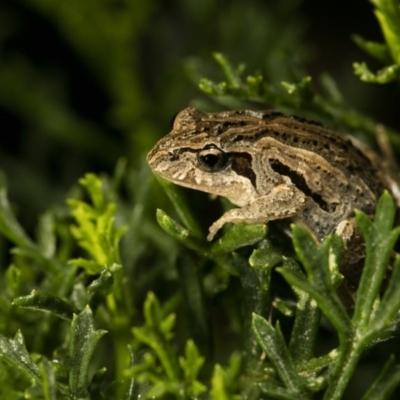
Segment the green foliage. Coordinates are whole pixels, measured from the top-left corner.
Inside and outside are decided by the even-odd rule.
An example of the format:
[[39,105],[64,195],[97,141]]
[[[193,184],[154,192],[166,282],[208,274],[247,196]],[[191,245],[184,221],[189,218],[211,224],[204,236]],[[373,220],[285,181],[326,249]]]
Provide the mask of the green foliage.
[[[75,274],[70,294],[65,299],[42,291],[33,291],[31,295],[18,297],[13,302],[14,306],[50,313],[53,317],[49,324],[54,327],[57,319],[70,327],[65,333],[69,343],[59,347],[52,360],[28,352],[20,331],[12,340],[2,335],[0,346],[1,360],[25,379],[25,392],[49,398],[93,398],[99,390],[99,384],[94,381],[104,379],[104,370],[99,369],[90,382],[89,368],[101,338],[108,331],[116,349],[120,348],[120,383],[112,392],[125,399],[124,391],[149,398],[163,398],[168,394],[180,399],[192,398],[208,392],[212,399],[235,398],[241,393],[247,393],[252,398],[266,396],[289,399],[311,398],[315,392],[324,390],[326,399],[340,399],[361,357],[370,346],[393,336],[400,307],[400,258],[396,257],[389,286],[381,298],[380,289],[394,245],[400,233],[400,228],[392,229],[396,207],[387,192],[380,199],[374,221],[361,212],[357,212],[357,222],[365,238],[367,255],[353,315],[349,316],[338,297],[336,290],[341,281],[338,266],[344,251],[340,237],[329,237],[321,244],[316,243],[307,230],[293,226],[293,241],[298,260],[304,269],[304,273],[293,259],[283,258],[264,237],[267,233],[256,226],[235,226],[214,244],[203,242],[168,218],[163,214],[160,220],[161,226],[203,258],[212,260],[223,270],[228,269],[230,274],[238,275],[243,288],[244,311],[243,330],[243,365],[235,354],[227,367],[205,365],[206,360],[193,340],[186,340],[183,355],[179,356],[173,344],[176,330],[176,317],[167,302],[163,307],[153,293],[149,293],[144,304],[144,325],[136,325],[129,309],[123,309],[123,292],[117,294],[112,290],[118,283],[121,268],[107,268],[109,264],[118,260],[120,256],[110,244],[118,242],[121,230],[115,227],[115,215],[109,212],[111,203],[107,201],[102,183],[95,175],[91,174],[80,182],[90,194],[92,205],[79,201],[69,202],[81,210],[77,218],[73,207],[72,212],[79,224],[71,228],[78,245],[86,250],[91,260],[97,260],[99,252],[89,250],[87,243],[81,244],[90,226],[92,249],[98,249],[100,239],[102,244],[100,254],[106,258],[104,269],[93,282],[83,281],[74,263],[65,263],[63,268],[72,268]],[[291,337],[287,345],[278,322],[273,326],[266,318],[271,296],[269,284],[272,268],[283,261],[283,267],[277,269],[293,288],[297,298],[297,306]],[[339,346],[318,357],[314,356],[321,315],[320,309],[336,329],[339,339]],[[387,397],[400,381],[397,369],[386,367],[371,387],[369,393],[379,392]],[[107,330],[96,329],[92,310],[84,301],[96,310]],[[260,243],[250,256],[241,255],[239,250],[256,244]],[[89,277],[94,273],[83,264],[81,271]],[[12,225],[4,223],[8,233],[16,223],[11,217]],[[196,311],[200,315],[206,313],[201,304]],[[133,336],[122,332],[132,326]],[[260,359],[261,349],[266,353],[267,360]],[[96,220],[103,229],[92,229]],[[126,357],[132,344],[130,362]],[[62,358],[68,361],[60,368]],[[237,379],[244,371],[246,378]],[[109,223],[102,223],[105,215]],[[105,285],[95,282],[105,280]],[[26,244],[19,238],[16,242]],[[110,284],[110,273],[114,278]]]
[[28,378],[36,380],[40,379],[39,369],[35,363],[32,360],[25,346],[22,334],[18,331],[14,339],[8,339],[4,337],[1,337],[1,359],[8,363],[16,369],[20,371]]
[[[24,319],[38,321],[38,325],[32,333],[37,337],[34,353],[28,353],[20,330],[13,340],[1,335],[0,355],[3,362],[0,368],[10,368],[16,371],[22,380],[9,380],[9,387],[37,398],[93,398],[110,395],[129,399],[134,393],[157,399],[170,393],[178,398],[191,398],[211,390],[213,397],[218,393],[232,394],[238,388],[236,378],[240,372],[240,361],[235,353],[226,369],[216,364],[212,378],[204,379],[210,371],[199,380],[205,361],[194,341],[190,339],[185,341],[183,355],[178,356],[173,343],[175,324],[175,314],[171,313],[171,306],[162,307],[154,294],[150,293],[144,303],[144,325],[140,326],[134,316],[121,267],[120,240],[127,229],[116,226],[116,205],[108,199],[113,196],[109,183],[92,174],[87,174],[79,183],[88,194],[90,203],[75,199],[69,199],[70,215],[76,221],[71,226],[69,218],[62,223],[70,225],[71,238],[87,255],[78,259],[61,259],[56,247],[52,250],[29,239],[14,217],[4,193],[2,207],[2,232],[15,242],[13,267],[9,268],[6,293],[15,297],[3,312],[12,313],[15,307],[27,310],[28,314],[21,313],[16,325],[24,323]],[[247,262],[232,255],[234,249],[253,244],[265,236],[265,226],[239,226],[214,245],[197,238],[196,247],[225,269],[244,268]],[[94,356],[99,346],[99,341],[107,331],[112,343],[114,354],[113,366],[119,379],[107,391],[107,395],[98,388],[108,380],[104,368],[99,368],[95,374],[91,373]],[[207,312],[203,303],[193,301],[193,295],[199,283],[186,273],[185,281],[186,295],[194,311],[192,318],[194,326],[200,326],[206,331]],[[38,238],[49,237],[49,243],[56,243],[54,226],[62,222],[46,213]],[[47,272],[47,276],[42,280],[24,273],[27,265]],[[189,238],[182,235],[182,228],[168,218],[163,225],[168,232],[172,222],[182,242],[188,243]],[[17,296],[28,284],[23,280],[37,279],[37,287],[28,295]],[[49,360],[45,355],[50,349],[49,339],[56,329],[60,330],[60,339],[55,341]],[[44,312],[47,317],[41,321],[31,313]],[[96,329],[94,315],[99,323],[107,329]],[[179,302],[178,296],[171,304],[176,307]],[[230,275],[224,272],[225,280]],[[127,349],[132,346],[131,355]]]
[[[378,122],[373,120],[372,118],[353,109],[347,104],[333,79],[327,74],[321,76],[320,82],[326,94],[321,94],[313,90],[311,77],[302,75],[297,71],[292,71],[291,77],[293,81],[281,81],[279,86],[276,82],[271,82],[261,75],[249,75],[242,77],[245,67],[234,68],[225,56],[214,53],[214,57],[226,75],[223,82],[216,83],[204,79],[200,81],[199,88],[204,92],[214,97],[216,101],[231,107],[244,108],[256,105],[262,108],[264,104],[274,104],[274,107],[285,112],[294,112],[303,114],[307,117],[326,121],[347,130],[362,131],[364,135],[368,135],[371,141],[375,138]],[[395,147],[400,150],[399,133],[388,128],[385,131]]]
[[[392,332],[398,321],[395,317],[400,307],[399,284],[398,275],[400,271],[400,259],[397,255],[393,268],[393,274],[388,288],[381,299],[380,290],[393,247],[400,233],[399,227],[392,230],[395,208],[393,201],[386,192],[379,201],[374,223],[362,212],[357,212],[357,221],[366,242],[367,256],[352,318],[349,317],[338,297],[332,279],[336,275],[337,265],[341,252],[331,238],[327,238],[319,247],[304,228],[293,227],[293,238],[297,254],[308,275],[308,281],[303,274],[285,269],[280,270],[287,281],[294,287],[312,297],[337,331],[339,339],[339,347],[331,352],[327,365],[325,356],[311,359],[308,349],[315,346],[315,335],[293,337],[292,341],[301,337],[306,343],[300,351],[294,347],[286,346],[278,324],[275,329],[270,323],[255,314],[253,318],[253,325],[261,346],[269,357],[283,384],[279,389],[289,399],[299,395],[303,398],[311,398],[307,390],[325,389],[324,399],[341,399],[348,383],[361,357],[372,343],[377,343]],[[369,392],[375,391],[374,387],[379,385],[382,398],[388,398],[396,384],[400,383],[396,368],[389,371],[387,367]],[[272,395],[277,389],[263,384],[263,392]],[[295,318],[307,318],[306,313],[300,313]],[[321,371],[328,366],[328,370],[321,375]],[[302,334],[294,330],[292,334]],[[292,353],[297,350],[296,358]],[[323,378],[317,383],[318,377]],[[319,363],[320,371],[316,369]]]
[[159,398],[163,396],[167,393],[175,395],[179,399],[191,398],[197,396],[206,391],[206,386],[197,380],[197,376],[204,363],[204,357],[201,357],[195,344],[191,339],[187,341],[185,349],[185,356],[177,357],[170,342],[173,337],[173,330],[175,323],[175,314],[170,314],[164,318],[160,305],[154,294],[149,293],[144,305],[145,323],[143,327],[134,328],[133,333],[137,340],[145,345],[155,353],[148,352],[143,355],[144,363],[131,367],[130,374],[140,382],[151,382],[151,388],[146,394],[147,398]]
[[97,343],[106,332],[103,330],[95,330],[94,328],[92,312],[88,306],[79,314],[74,316],[70,328],[69,359],[70,368],[69,375],[69,386],[72,398],[85,398],[89,396],[88,387],[88,373],[91,360]]
[[[342,281],[338,269],[343,252],[343,245],[340,237],[329,237],[319,246],[306,229],[293,226],[293,238],[295,250],[298,258],[306,272],[307,277],[294,262],[287,259],[279,270],[294,290],[298,299],[297,309],[291,338],[288,345],[285,342],[278,322],[275,328],[264,318],[254,313],[252,327],[261,348],[265,351],[273,370],[256,383],[262,393],[272,397],[289,399],[302,398],[312,398],[315,392],[325,390],[325,399],[340,399],[361,357],[371,345],[392,336],[398,322],[397,314],[400,308],[399,281],[397,277],[400,272],[400,257],[395,258],[391,282],[384,295],[380,299],[380,290],[394,245],[400,233],[400,227],[392,230],[395,212],[395,204],[386,192],[380,200],[374,222],[365,214],[357,211],[357,221],[366,242],[367,256],[355,306],[355,311],[351,319],[335,291]],[[338,333],[339,347],[318,358],[314,358],[314,353],[321,316],[320,309],[324,313]],[[397,369],[390,372],[387,368],[386,373],[370,388],[371,393],[378,384],[383,398],[387,398],[399,382]],[[193,246],[189,233],[179,239],[189,247],[206,256],[211,257],[203,248]],[[237,239],[237,249],[247,244],[243,235],[233,227],[226,235],[230,234]],[[244,287],[244,281],[250,279],[251,271],[248,265],[247,271],[239,269]],[[252,252],[251,261],[262,259],[261,248]],[[211,393],[216,393],[223,381],[219,379]],[[219,372],[215,369],[213,381],[217,382]],[[257,360],[249,360],[253,369],[257,364]],[[275,255],[273,260],[279,263],[281,258]],[[271,257],[271,252],[266,245],[266,252]],[[267,257],[264,261],[267,268],[269,261]],[[258,292],[262,288],[259,281]],[[224,397],[223,391],[218,396]]]
[[353,64],[354,70],[361,80],[366,82],[384,84],[394,81],[399,81],[400,75],[400,11],[398,2],[395,0],[371,0],[371,3],[376,7],[375,11],[375,15],[380,25],[385,42],[383,43],[368,41],[357,35],[353,37],[354,41],[367,53],[381,62],[387,65],[375,73],[372,73],[365,62]]
[[[353,311],[345,308],[336,292],[343,279],[337,269],[344,252],[341,238],[332,235],[319,244],[302,227],[292,226],[292,241],[272,225],[237,225],[226,227],[213,243],[205,239],[207,227],[213,222],[215,205],[204,198],[187,200],[186,192],[158,177],[154,180],[142,156],[166,130],[171,115],[195,96],[191,104],[204,109],[273,107],[283,111],[307,116],[359,135],[373,144],[379,122],[353,108],[328,73],[316,79],[303,70],[296,57],[307,58],[307,47],[302,41],[303,24],[298,16],[299,1],[240,2],[178,1],[171,6],[154,0],[89,1],[22,0],[12,3],[49,24],[62,43],[61,52],[77,58],[87,72],[81,82],[93,79],[97,91],[91,100],[105,96],[108,103],[93,118],[77,110],[88,106],[88,97],[71,106],[68,71],[44,63],[36,64],[24,53],[5,52],[0,67],[0,106],[21,121],[26,141],[18,157],[0,148],[1,167],[6,169],[11,202],[7,193],[5,176],[0,175],[0,399],[136,399],[140,398],[236,400],[338,398],[389,399],[400,385],[400,372],[395,358],[384,351],[374,355],[367,372],[375,377],[369,381],[356,377],[366,358],[389,339],[396,354],[400,303],[400,259],[393,251],[400,232],[394,225],[395,206],[387,192],[382,195],[374,218],[357,211],[356,218],[366,243],[366,260]],[[355,72],[364,82],[399,82],[399,7],[394,0],[372,1],[385,43],[369,42],[355,35],[356,44],[383,64],[383,69],[373,74],[364,63],[355,64]],[[23,22],[2,6],[0,10],[2,47]],[[87,172],[69,192],[66,188],[87,170],[109,169],[115,164],[115,171],[102,175]],[[400,136],[394,129],[385,130],[395,150],[400,150]],[[203,91],[198,95],[183,78],[185,74]],[[218,70],[208,63],[211,45]],[[33,229],[37,210],[42,213]],[[48,164],[59,166],[53,172]],[[383,280],[388,286],[380,292]],[[391,277],[385,276],[389,264]]]
[[[381,298],[380,290],[400,228],[392,229],[395,213],[395,204],[386,192],[380,199],[374,220],[357,211],[357,222],[365,239],[367,255],[353,315],[348,314],[335,292],[342,279],[337,269],[344,251],[340,237],[329,237],[321,244],[317,244],[306,229],[293,226],[293,242],[298,262],[285,256],[266,238],[267,232],[264,225],[235,225],[214,243],[205,242],[200,236],[181,226],[162,212],[158,213],[161,227],[205,261],[212,261],[216,268],[208,278],[219,276],[220,284],[237,275],[242,287],[243,304],[242,337],[243,356],[233,353],[229,364],[225,367],[206,359],[203,354],[211,352],[204,343],[207,338],[203,332],[198,346],[192,338],[184,340],[180,356],[175,343],[177,330],[175,309],[181,301],[176,295],[162,305],[153,293],[148,293],[143,308],[144,323],[139,323],[131,306],[122,274],[119,242],[126,230],[116,226],[116,204],[108,200],[113,195],[109,184],[90,173],[80,183],[89,195],[90,203],[79,200],[68,200],[76,225],[71,225],[72,237],[88,256],[77,262],[57,260],[56,254],[30,240],[16,221],[4,196],[2,206],[2,231],[15,241],[14,262],[9,281],[11,294],[24,285],[14,281],[23,279],[25,264],[48,267],[48,275],[30,295],[16,297],[9,306],[27,310],[29,314],[21,314],[21,318],[33,318],[32,313],[45,312],[48,317],[38,327],[43,341],[59,326],[62,334],[49,359],[45,354],[48,347],[39,342],[34,352],[28,352],[23,335],[19,330],[13,340],[1,334],[0,352],[2,375],[13,369],[17,376],[9,382],[11,386],[18,383],[19,393],[37,398],[95,398],[111,396],[118,398],[164,398],[169,395],[182,400],[208,394],[211,399],[236,399],[245,393],[250,398],[312,398],[316,392],[324,391],[326,399],[341,399],[362,355],[371,347],[394,336],[400,305],[400,258],[396,256],[389,286]],[[275,324],[268,321],[273,296],[270,286],[272,267],[282,264],[278,270],[293,289],[297,299],[293,328],[290,339],[286,342],[278,320]],[[104,392],[101,386],[108,381],[106,370],[100,366],[93,375],[92,368],[103,336],[107,331],[113,344],[116,373],[119,379]],[[204,302],[195,300],[196,280],[182,273],[182,294],[194,311],[189,318],[196,327],[205,324],[204,330],[210,329]],[[379,391],[381,398],[387,398],[400,381],[397,368],[392,368],[395,360],[391,359],[365,396],[369,398]],[[321,311],[332,324],[339,338],[339,346],[316,358],[315,353],[320,326]],[[191,221],[190,209],[185,206],[179,211],[185,221]],[[176,188],[175,203],[178,208],[182,200]],[[48,227],[55,224],[42,223],[41,227],[49,234]],[[49,279],[57,281],[58,286],[49,286]],[[59,276],[68,277],[68,282],[60,282]],[[96,329],[98,323],[107,329]],[[263,351],[268,358],[261,357]]]
[[114,224],[115,204],[111,203],[106,204],[104,195],[102,194],[101,182],[94,174],[87,174],[84,178],[80,180],[80,184],[88,190],[93,206],[88,205],[86,202],[70,199],[68,203],[71,209],[71,213],[77,222],[78,226],[72,226],[71,231],[80,246],[87,251],[93,261],[89,261],[84,259],[75,259],[70,261],[71,265],[84,268],[88,273],[95,274],[100,272],[104,266],[114,266],[119,265],[119,241],[127,230],[123,227],[115,228]]

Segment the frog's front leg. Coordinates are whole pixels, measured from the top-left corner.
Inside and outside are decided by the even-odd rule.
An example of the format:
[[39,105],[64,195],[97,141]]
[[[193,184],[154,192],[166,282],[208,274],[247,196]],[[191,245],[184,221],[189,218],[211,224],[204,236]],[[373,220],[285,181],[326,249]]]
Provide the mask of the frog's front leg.
[[248,224],[265,223],[269,221],[291,217],[303,211],[306,206],[307,199],[303,192],[292,185],[282,184],[272,189],[269,195],[261,196],[244,207],[232,209],[225,213],[222,217],[212,224],[209,230],[209,234],[206,239],[211,241],[219,229],[227,222],[234,223],[241,223],[243,222]]

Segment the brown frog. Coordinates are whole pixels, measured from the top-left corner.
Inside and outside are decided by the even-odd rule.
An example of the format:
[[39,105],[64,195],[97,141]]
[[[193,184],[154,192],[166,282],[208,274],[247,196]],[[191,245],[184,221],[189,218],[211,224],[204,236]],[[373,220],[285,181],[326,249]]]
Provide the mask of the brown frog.
[[336,233],[342,236],[351,255],[347,262],[351,264],[362,258],[363,250],[354,220],[354,210],[359,209],[368,214],[373,214],[378,199],[384,189],[388,189],[400,204],[400,190],[394,179],[390,176],[376,154],[363,152],[349,139],[315,122],[273,111],[228,111],[216,113],[205,113],[193,108],[186,108],[175,117],[172,131],[158,142],[148,155],[147,159],[150,166],[157,174],[179,185],[226,197],[238,207],[228,211],[209,227],[208,240],[212,240],[217,231],[226,223],[266,223],[273,220],[287,220],[304,225],[319,241],[329,234]]

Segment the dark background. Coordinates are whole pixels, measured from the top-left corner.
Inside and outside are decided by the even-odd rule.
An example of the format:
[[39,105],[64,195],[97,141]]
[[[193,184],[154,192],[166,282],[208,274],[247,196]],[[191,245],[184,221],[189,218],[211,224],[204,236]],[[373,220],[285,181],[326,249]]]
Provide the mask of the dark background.
[[[268,75],[280,48],[297,55],[307,73],[316,78],[323,72],[328,72],[335,79],[347,102],[357,109],[394,128],[399,128],[395,104],[399,103],[399,94],[393,87],[363,84],[352,73],[352,62],[367,60],[372,68],[378,66],[351,41],[351,34],[357,33],[368,39],[381,41],[381,34],[370,3],[366,1],[285,1],[277,3],[270,1],[205,1],[198,5],[193,1],[118,1],[82,2],[93,6],[83,6],[76,2],[68,2],[68,13],[53,0],[26,1],[3,0],[0,7],[0,165],[7,178],[11,199],[19,206],[21,217],[31,225],[36,215],[55,202],[63,201],[66,192],[82,174],[88,171],[111,171],[120,156],[126,156],[134,166],[142,162],[143,156],[157,138],[168,131],[170,118],[194,98],[201,96],[196,87],[197,75],[189,71],[190,60],[196,59],[200,71],[210,72],[211,77],[221,78],[211,58],[212,51],[221,51],[235,63],[246,62],[250,73],[257,69]],[[118,13],[131,14],[131,34],[118,33]],[[103,13],[109,16],[109,27]],[[82,21],[69,24],[74,18]]]

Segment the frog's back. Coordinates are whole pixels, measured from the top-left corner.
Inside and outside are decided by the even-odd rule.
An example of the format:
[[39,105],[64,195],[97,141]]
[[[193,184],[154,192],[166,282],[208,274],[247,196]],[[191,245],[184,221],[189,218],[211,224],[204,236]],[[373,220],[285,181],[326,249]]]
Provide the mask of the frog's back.
[[[295,220],[301,219],[321,238],[332,231],[340,222],[353,216],[355,207],[369,214],[373,213],[377,200],[385,188],[390,189],[390,183],[379,168],[379,163],[373,161],[347,138],[315,122],[274,111],[228,111],[217,113],[205,113],[188,107],[177,115],[172,131],[157,144],[148,156],[149,163],[159,174],[178,184],[228,198],[239,207],[248,207],[252,204],[261,202],[261,198],[272,194],[277,187],[285,187],[288,192],[297,192],[296,199],[305,198],[307,205],[302,211],[296,211]],[[273,210],[264,209],[265,221],[272,219]],[[258,221],[262,219],[257,209]],[[287,212],[293,216],[294,211]],[[245,221],[252,220],[246,216]],[[214,165],[206,165],[209,161]]]

